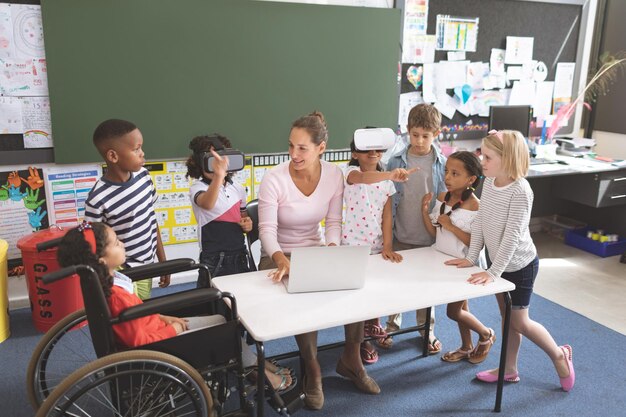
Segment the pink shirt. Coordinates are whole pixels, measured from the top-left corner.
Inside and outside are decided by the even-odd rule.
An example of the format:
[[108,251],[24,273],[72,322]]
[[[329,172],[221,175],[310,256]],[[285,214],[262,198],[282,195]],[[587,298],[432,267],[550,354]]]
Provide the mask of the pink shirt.
[[340,245],[343,196],[343,174],[339,167],[331,163],[321,160],[321,177],[317,187],[310,196],[305,196],[295,185],[289,173],[289,160],[273,168],[264,175],[258,195],[259,205],[259,231],[263,256],[270,256],[279,250],[289,255],[294,247],[306,247],[323,245],[320,222],[325,218],[325,240],[326,244],[334,243]]

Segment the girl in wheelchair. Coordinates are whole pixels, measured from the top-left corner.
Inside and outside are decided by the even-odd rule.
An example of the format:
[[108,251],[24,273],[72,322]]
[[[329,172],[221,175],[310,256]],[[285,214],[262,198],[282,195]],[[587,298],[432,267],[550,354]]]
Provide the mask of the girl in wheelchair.
[[[112,316],[117,317],[124,309],[143,303],[133,292],[132,281],[117,269],[125,262],[125,248],[112,229],[103,223],[93,223],[83,222],[79,227],[69,230],[60,242],[57,255],[59,264],[63,267],[81,264],[91,266],[99,277]],[[117,342],[121,347],[130,348],[170,338],[182,333],[225,323],[224,316],[217,315],[183,318],[154,314],[114,325],[113,330]],[[292,388],[296,381],[291,370],[266,361],[265,372],[267,380],[277,392],[282,393]],[[243,364],[246,368],[256,366],[256,356],[247,344],[243,343]]]

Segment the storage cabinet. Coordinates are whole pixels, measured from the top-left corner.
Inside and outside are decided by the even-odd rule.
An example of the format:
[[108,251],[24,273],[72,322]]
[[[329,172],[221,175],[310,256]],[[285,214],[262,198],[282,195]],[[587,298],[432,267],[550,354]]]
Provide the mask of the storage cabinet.
[[593,207],[608,207],[622,205],[626,205],[626,169],[616,171],[570,176],[563,176],[554,178],[553,187],[553,192],[557,197],[576,202]]

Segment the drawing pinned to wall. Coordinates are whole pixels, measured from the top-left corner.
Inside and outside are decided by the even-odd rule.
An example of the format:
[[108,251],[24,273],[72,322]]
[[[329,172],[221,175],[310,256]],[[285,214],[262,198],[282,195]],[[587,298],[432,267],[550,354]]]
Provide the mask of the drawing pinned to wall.
[[13,35],[11,19],[11,5],[6,3],[0,3],[0,63],[6,59],[13,59],[15,53],[14,48]]
[[400,133],[407,133],[407,125],[408,115],[411,109],[416,105],[424,102],[421,93],[416,91],[416,92],[405,93],[400,95],[399,114],[398,121],[398,125]]
[[490,70],[492,74],[505,74],[505,50],[496,48],[492,48],[490,58]]
[[0,94],[6,96],[48,96],[48,90],[46,59],[41,58],[35,59],[17,60],[4,60],[0,59]]
[[506,41],[505,64],[523,64],[532,60],[533,54],[534,37],[525,37],[507,36]]
[[47,228],[49,224],[47,214],[46,193],[41,169],[33,167],[27,169],[19,170],[12,170],[0,172],[0,236],[9,242],[8,259],[18,259],[22,256],[16,246],[17,241],[22,237],[37,230]]
[[511,93],[511,89],[500,89],[502,90],[490,91],[482,91],[474,92],[471,102],[472,108],[471,115],[477,115],[481,117],[489,117],[489,107],[494,106],[507,105],[509,101],[509,97]]
[[23,127],[24,131],[23,135],[25,148],[46,148],[53,147],[53,143],[51,131],[50,108],[49,97],[24,97],[22,100],[22,107]]
[[447,15],[437,15],[436,24],[436,49],[450,51],[463,51],[474,52],[476,51],[478,32],[479,18],[458,17]]
[[13,37],[15,46],[16,58],[26,59],[31,58],[41,58],[45,56],[43,30],[41,11],[41,6],[37,5],[31,5],[13,4],[11,8],[11,14],[13,26]]
[[15,97],[0,97],[0,134],[23,133],[22,107],[20,99]]
[[411,65],[408,69],[406,73],[407,78],[410,83],[417,89],[422,85],[423,77],[423,67],[421,66],[415,66]]

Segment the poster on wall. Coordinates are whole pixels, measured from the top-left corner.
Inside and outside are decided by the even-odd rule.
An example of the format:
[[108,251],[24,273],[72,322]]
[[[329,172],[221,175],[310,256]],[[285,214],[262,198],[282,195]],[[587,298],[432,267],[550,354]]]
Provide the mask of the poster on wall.
[[197,228],[191,205],[189,194],[190,180],[185,177],[187,170],[184,161],[147,162],[144,166],[150,172],[157,194],[157,201],[155,205],[155,211],[162,241],[164,245],[197,241]]
[[51,224],[55,224],[62,227],[72,227],[78,224],[84,218],[85,206],[85,201],[90,190],[102,175],[102,167],[98,164],[88,165],[68,166],[48,168],[44,170],[46,190],[48,200],[49,218]]
[[41,168],[29,167],[27,169],[0,171],[0,238],[9,242],[8,259],[12,260],[21,258],[21,254],[16,245],[17,241],[24,236],[49,226],[48,215],[48,207],[46,201],[46,192]]

